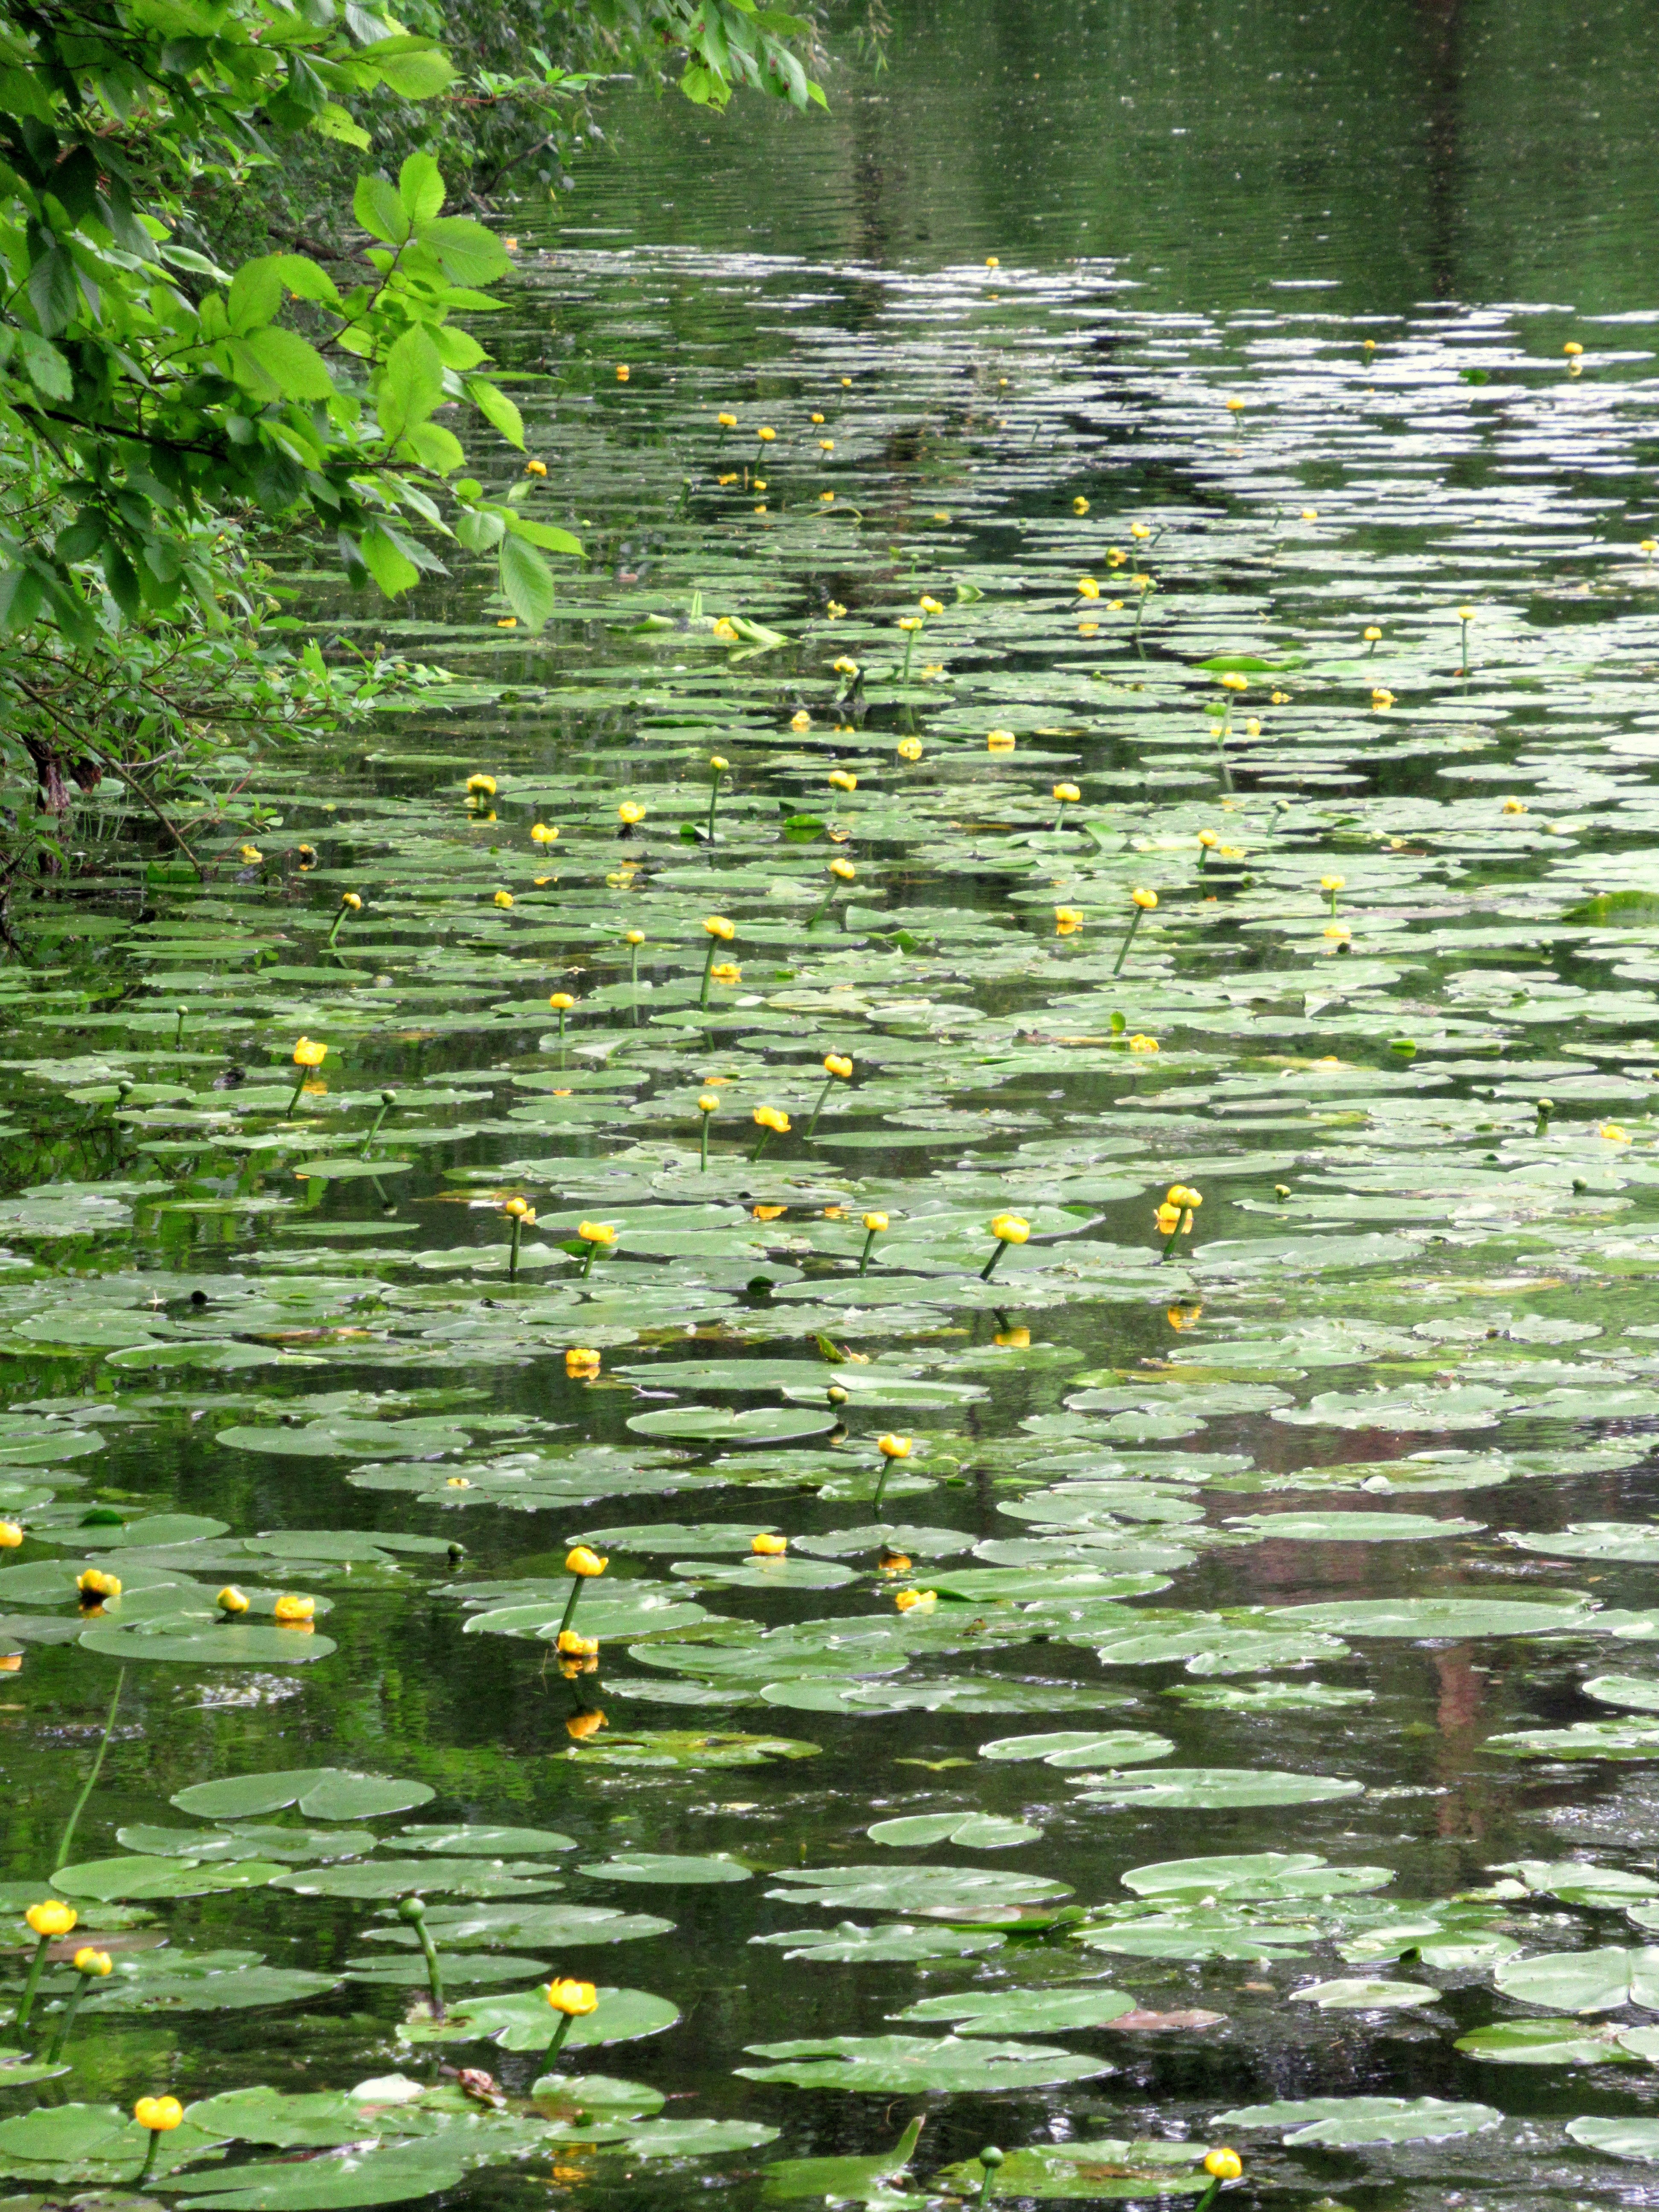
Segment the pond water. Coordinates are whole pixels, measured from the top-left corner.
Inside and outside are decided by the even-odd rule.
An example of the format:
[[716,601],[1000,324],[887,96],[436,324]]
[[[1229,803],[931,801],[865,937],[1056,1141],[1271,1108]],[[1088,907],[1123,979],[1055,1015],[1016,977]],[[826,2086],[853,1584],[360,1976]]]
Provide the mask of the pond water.
[[[389,619],[301,576],[326,637],[398,653],[430,672],[423,705],[317,756],[270,744],[246,763],[248,836],[201,832],[204,888],[140,825],[88,811],[80,870],[15,904],[4,1003],[0,1607],[14,2002],[37,1948],[23,1909],[57,1895],[77,1911],[0,2064],[0,2167],[21,2200],[135,2202],[145,2093],[191,2106],[151,2172],[217,2212],[304,2212],[430,2197],[775,2203],[918,2195],[1005,2198],[1196,2199],[1211,2148],[1239,2148],[1235,2197],[1372,2205],[1623,2199],[1659,2156],[1659,1797],[1652,1437],[1659,1406],[1659,924],[1654,177],[1643,165],[1659,27],[1635,7],[1592,7],[1580,33],[1534,7],[1132,6],[898,15],[887,75],[836,78],[829,118],[708,118],[622,100],[620,144],[548,218],[516,216],[519,280],[493,332],[549,477],[532,495],[591,549],[535,638],[465,569]],[[599,1986],[553,2057],[550,1976]],[[434,2013],[411,1896],[422,1899],[447,2005]],[[609,1561],[568,1615],[573,1544]]]

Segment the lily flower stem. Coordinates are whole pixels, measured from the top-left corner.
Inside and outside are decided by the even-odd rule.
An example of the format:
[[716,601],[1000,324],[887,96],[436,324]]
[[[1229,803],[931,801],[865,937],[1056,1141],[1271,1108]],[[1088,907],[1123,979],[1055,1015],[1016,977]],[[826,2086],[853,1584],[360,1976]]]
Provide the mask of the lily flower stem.
[[817,907],[807,919],[804,926],[805,930],[810,931],[817,927],[832,904],[835,894],[833,887],[825,895]]
[[163,2130],[151,2129],[145,2158],[134,2185],[135,2191],[142,2191],[148,2184],[158,2154]]
[[326,940],[325,950],[334,950],[337,938],[349,909],[343,904],[335,917]]
[[637,993],[637,969],[639,950],[637,944],[629,946],[630,958],[630,989]]
[[700,1172],[707,1173],[708,1165],[708,1126],[710,1117],[706,1114],[701,1115],[700,1147]]
[[1329,895],[1329,909],[1332,919],[1334,920],[1337,913],[1337,894],[1333,890]]
[[865,1243],[859,1260],[858,1274],[862,1277],[866,1273],[877,1233],[872,1230],[866,1232]]
[[118,1673],[106,1720],[91,1770],[66,1823],[52,1863],[54,1872],[69,1863],[71,1844],[80,1815],[96,1785],[112,1734],[125,1684],[126,1668],[124,1663]]
[[1136,933],[1143,909],[1137,905],[1134,909],[1112,972],[1113,976],[1116,977],[1121,972]]
[[558,1041],[562,1046],[565,1036],[565,1017],[566,1010],[562,1007],[556,1010],[558,1020],[557,1036]]
[[181,1050],[185,1011],[182,1006],[176,1009],[176,1021],[174,1045],[173,1048],[176,1053]]
[[68,2039],[80,2007],[93,1978],[90,1974],[82,1972],[70,1996],[64,2013],[46,2056],[47,2064],[55,2063],[61,2056]]
[[366,1138],[359,1157],[366,1159],[381,1127],[392,1109],[393,1099],[391,1095],[383,1095],[380,1109]]
[[1374,656],[1376,647],[1376,641],[1373,640],[1369,642],[1366,657],[1369,658]]
[[284,1117],[290,1119],[303,1090],[308,1071],[302,1070],[298,1079],[287,1107],[284,1110]]
[[[583,1578],[580,1576],[573,1577],[572,1586],[556,1636],[562,1636],[571,1627],[583,1586]],[[556,1635],[555,1644],[556,1649],[557,1638]]]
[[446,2008],[440,1962],[432,1938],[422,1917],[416,1919],[413,1923],[425,1958],[433,2016],[440,2023],[446,2019]]
[[1193,2212],[1208,2212],[1221,2186],[1220,2179],[1217,2177],[1212,2179],[1200,2197],[1195,2201]]
[[714,837],[716,813],[720,794],[720,776],[718,771],[713,777],[707,823],[707,834],[711,842]]
[[1159,1264],[1163,1264],[1168,1261],[1174,1253],[1180,1232],[1178,1229],[1170,1233],[1165,1241]]
[[977,2197],[975,2200],[975,2212],[981,2212],[989,2203],[996,2168],[988,2164],[982,2170],[982,2177]]
[[906,633],[906,647],[903,667],[901,678],[901,684],[908,685],[909,680],[915,640],[918,633],[913,630]]
[[21,2033],[27,2027],[52,1937],[44,1936],[39,1938],[28,1970],[24,1987],[13,2024],[15,2031]]
[[573,2014],[562,2014],[548,2046],[544,2062],[546,2068],[551,2069],[570,2032],[573,2023]]
[[1208,848],[1200,845],[1199,851],[1199,856],[1197,865],[1197,872],[1200,874],[1205,873]]
[[981,1280],[988,1281],[1006,1246],[1006,1239],[1000,1239],[990,1258],[981,1273]]
[[512,1218],[508,1274],[510,1282],[515,1280],[518,1269],[522,1218],[515,1213]]
[[878,1512],[893,1462],[884,1456],[878,1478],[872,1499],[872,1513]]
[[763,1127],[751,1157],[751,1164],[759,1161],[772,1133],[769,1128]]
[[806,1141],[811,1141],[823,1106],[834,1086],[835,1078],[831,1077],[827,1079],[816,1103],[805,1132]]
[[1142,623],[1150,596],[1150,591],[1142,591],[1139,595],[1135,620],[1132,633],[1132,640],[1139,649]]
[[1059,834],[1063,828],[1065,811],[1063,803],[1057,812],[1054,824],[1054,834]]
[[590,1241],[587,1244],[586,1255],[579,1279],[586,1279],[590,1274],[595,1255],[599,1248],[597,1243]]
[[707,1007],[711,975],[718,940],[711,936],[708,945],[702,980],[698,1003],[700,1007]]

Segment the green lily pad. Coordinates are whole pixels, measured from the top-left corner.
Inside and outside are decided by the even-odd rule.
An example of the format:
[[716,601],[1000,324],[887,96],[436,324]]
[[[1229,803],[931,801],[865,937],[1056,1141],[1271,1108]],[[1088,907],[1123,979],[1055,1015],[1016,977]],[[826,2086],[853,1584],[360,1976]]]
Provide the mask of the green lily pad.
[[[1202,2162],[1208,2150],[1206,2143],[1098,2138],[1055,2144],[1039,2144],[1010,2152],[990,2175],[990,2197],[1034,2200],[1121,2201],[1199,2193],[1211,2183]],[[970,2159],[943,2169],[939,2179],[970,2199],[976,2196],[984,2171],[977,2160]]]
[[702,1886],[743,1881],[750,1878],[750,1869],[724,1856],[684,1856],[634,1852],[618,1855],[607,1861],[581,1865],[577,1871],[592,1878],[635,1883]]
[[329,1768],[310,1768],[246,1775],[197,1784],[174,1794],[169,1802],[179,1809],[211,1820],[240,1820],[294,1807],[311,1819],[345,1821],[358,1820],[405,1809],[429,1802],[434,1792],[425,1784]]
[[1498,2124],[1503,2116],[1497,2109],[1478,2103],[1449,2102],[1437,2098],[1335,2097],[1305,2100],[1285,2100],[1237,2108],[1218,2115],[1214,2124],[1218,2129],[1272,2129],[1283,2131],[1281,2139],[1288,2147],[1310,2143],[1357,2148],[1369,2144],[1448,2141],[1482,2131]]
[[741,2077],[804,2087],[842,2089],[896,2095],[935,2092],[988,2094],[999,2090],[1040,2087],[1088,2078],[1109,2070],[1103,2063],[1053,2046],[975,2039],[935,2039],[890,2036],[823,2038],[747,2046],[752,2055],[774,2063],[732,2069]]

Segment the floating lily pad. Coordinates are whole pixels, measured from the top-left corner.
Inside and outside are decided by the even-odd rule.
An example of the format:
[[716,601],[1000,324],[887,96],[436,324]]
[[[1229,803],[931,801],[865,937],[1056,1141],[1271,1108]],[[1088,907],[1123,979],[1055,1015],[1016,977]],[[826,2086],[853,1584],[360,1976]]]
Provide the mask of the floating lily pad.
[[842,2036],[746,2046],[754,2056],[774,2063],[732,2069],[744,2078],[795,2086],[870,2092],[891,2095],[939,2092],[985,2094],[1085,2079],[1109,2070],[1103,2063],[1053,2046],[975,2039],[933,2039],[898,2036]]
[[425,1784],[329,1768],[310,1768],[240,1776],[194,1785],[175,1794],[170,1801],[177,1808],[211,1820],[240,1820],[295,1807],[310,1819],[356,1821],[405,1809],[429,1802],[434,1792]]
[[1368,2144],[1446,2141],[1477,2133],[1498,2124],[1503,2116],[1497,2109],[1478,2103],[1448,2102],[1437,2098],[1352,2097],[1281,2101],[1237,2108],[1218,2115],[1214,2124],[1218,2129],[1282,2129],[1281,2140],[1289,2146],[1312,2143],[1356,2148]]

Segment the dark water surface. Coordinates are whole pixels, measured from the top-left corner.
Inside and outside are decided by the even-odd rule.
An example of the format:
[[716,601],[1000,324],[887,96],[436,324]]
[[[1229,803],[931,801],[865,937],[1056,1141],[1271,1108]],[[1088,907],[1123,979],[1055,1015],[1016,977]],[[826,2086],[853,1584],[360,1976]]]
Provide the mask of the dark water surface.
[[[534,638],[466,564],[392,618],[301,578],[325,638],[383,646],[433,670],[423,707],[315,757],[269,744],[244,765],[259,818],[216,843],[204,890],[113,811],[82,817],[82,871],[14,907],[0,1140],[0,1505],[24,1530],[0,1571],[9,1911],[59,1888],[115,1954],[48,2074],[0,2075],[0,2168],[29,2199],[131,2186],[145,2146],[77,2108],[268,2087],[168,2138],[209,2211],[296,2212],[479,2191],[539,2202],[887,2200],[874,2167],[798,2173],[780,2159],[884,2152],[925,2112],[909,2193],[974,2195],[993,2140],[1005,2198],[1195,2198],[1205,2148],[1237,2143],[1250,2199],[1376,2205],[1626,2199],[1659,2157],[1656,1601],[1659,1010],[1659,588],[1651,482],[1654,16],[1638,8],[1103,4],[900,15],[885,76],[832,73],[830,117],[710,118],[619,95],[619,146],[550,217],[518,216],[519,283],[490,332],[547,471],[529,511],[580,528],[592,556]],[[602,1987],[543,2092],[550,1974]],[[457,2011],[436,2034],[402,1897],[424,1897]],[[569,1543],[609,1557],[574,1616],[599,1664],[559,1664]],[[41,2056],[76,1983],[61,1965],[17,2049]],[[124,1664],[108,1760],[59,1859]],[[470,2104],[447,2067],[489,2069],[507,2105]],[[74,1583],[93,1564],[123,1587],[88,1619]],[[296,1038],[329,1049],[289,1115]],[[280,1594],[319,1601],[311,1630],[275,1625]],[[509,1269],[510,1198],[536,1209]]]

